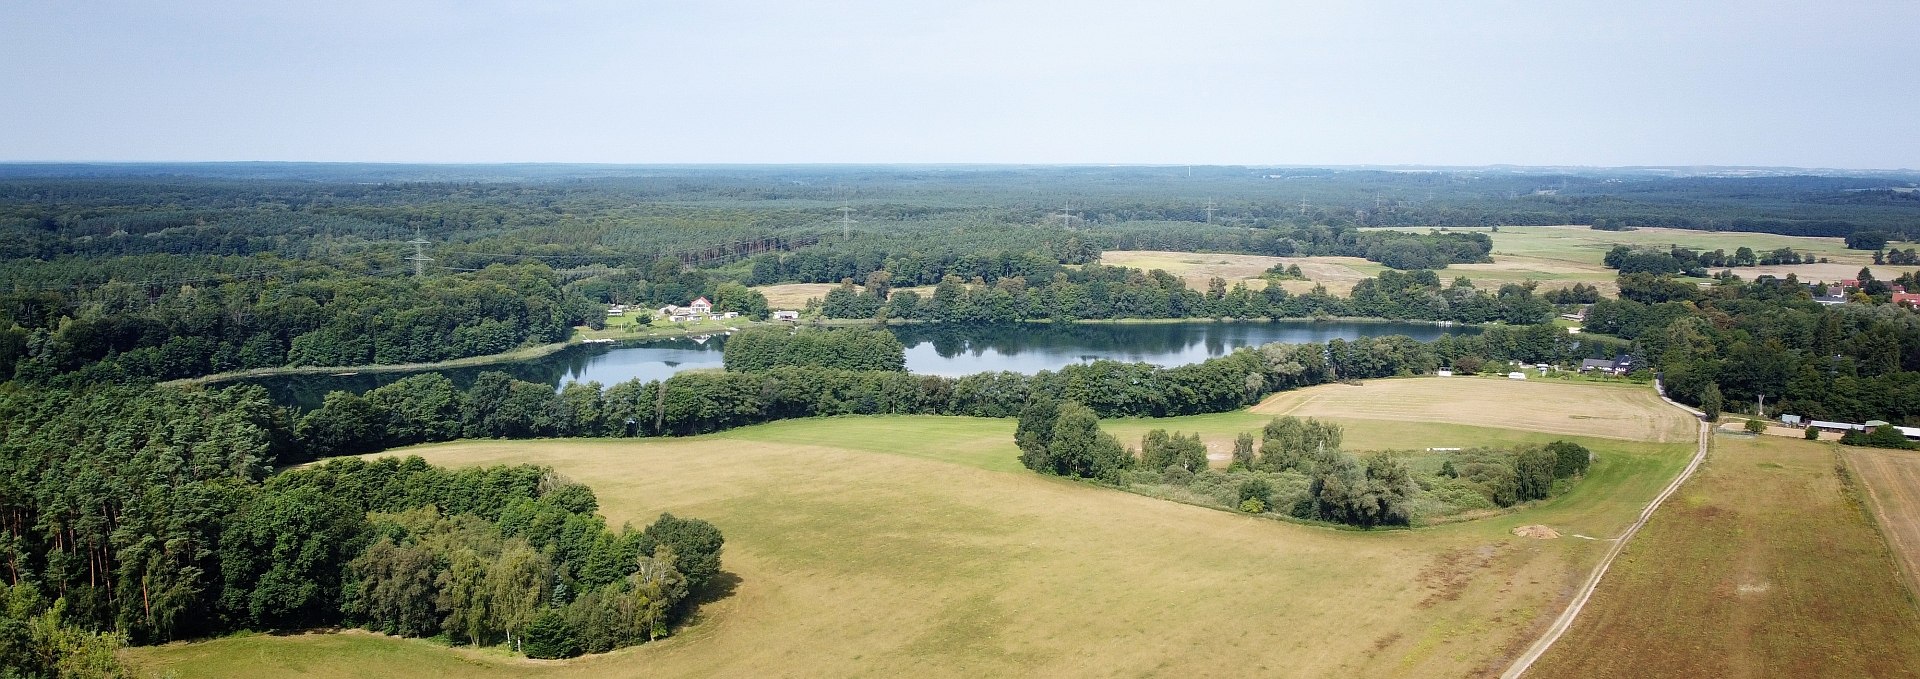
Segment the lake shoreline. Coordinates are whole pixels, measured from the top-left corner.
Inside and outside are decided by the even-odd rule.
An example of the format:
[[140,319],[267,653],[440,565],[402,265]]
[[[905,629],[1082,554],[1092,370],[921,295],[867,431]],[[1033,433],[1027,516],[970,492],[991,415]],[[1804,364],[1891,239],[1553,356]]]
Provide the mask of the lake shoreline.
[[[567,341],[518,348],[505,352],[426,363],[360,365],[356,366],[290,366],[251,369],[161,382],[159,386],[213,385],[242,380],[307,375],[330,376],[359,373],[427,372],[542,359],[576,346],[608,342],[617,346],[641,345],[656,341],[723,334],[754,327],[780,326],[805,327],[896,327],[906,326],[972,328],[1028,326],[1055,326],[1056,322],[1048,319],[1028,320],[1011,323],[963,324],[913,319],[811,319],[797,322],[738,320],[730,326],[724,323],[672,329],[660,328],[630,335],[578,327]],[[1232,325],[1290,323],[1353,323],[1419,325],[1449,328],[1485,328],[1499,323],[1476,324],[1441,321],[1368,317],[1329,316],[1298,318],[1152,318],[1078,319],[1066,322],[1065,326],[1136,326],[1198,324]]]

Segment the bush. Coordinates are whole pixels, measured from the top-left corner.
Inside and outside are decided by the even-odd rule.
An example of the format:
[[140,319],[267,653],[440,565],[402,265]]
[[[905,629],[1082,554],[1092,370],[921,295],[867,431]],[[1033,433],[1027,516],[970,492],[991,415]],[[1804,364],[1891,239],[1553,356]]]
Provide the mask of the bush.
[[561,612],[556,610],[546,610],[527,625],[522,633],[521,650],[528,658],[553,659],[574,657],[582,653],[581,645],[576,636],[576,631]]
[[1861,446],[1902,449],[1914,449],[1914,444],[1908,440],[1904,434],[1891,425],[1880,425],[1870,432],[1848,431],[1840,440],[1841,444]]
[[1240,503],[1243,507],[1250,501],[1257,502],[1263,510],[1272,503],[1273,485],[1264,478],[1255,476],[1242,481],[1238,488],[1238,496]]
[[1562,440],[1558,440],[1546,445],[1545,449],[1554,454],[1556,461],[1554,472],[1554,478],[1568,478],[1583,474],[1588,470],[1592,456],[1590,451],[1579,444]]
[[1759,419],[1748,419],[1744,426],[1744,430],[1749,433],[1756,434],[1763,434],[1766,429],[1766,425],[1764,421]]
[[1820,433],[1818,429],[1812,426],[1807,426],[1804,431],[1804,438],[1807,440],[1818,440]]
[[1249,498],[1241,502],[1240,507],[1241,511],[1252,514],[1259,514],[1265,511],[1265,504],[1260,500],[1256,498]]

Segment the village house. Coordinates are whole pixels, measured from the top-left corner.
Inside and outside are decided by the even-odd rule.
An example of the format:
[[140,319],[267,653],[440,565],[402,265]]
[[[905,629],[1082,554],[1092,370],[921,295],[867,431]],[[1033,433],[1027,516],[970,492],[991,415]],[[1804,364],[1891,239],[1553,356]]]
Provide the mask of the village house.
[[703,296],[696,299],[689,304],[687,308],[693,315],[710,315],[712,311],[712,304],[708,299]]
[[1636,362],[1635,358],[1630,355],[1623,354],[1611,359],[1583,359],[1579,367],[1579,372],[1585,372],[1592,369],[1615,375],[1626,375],[1632,371]]

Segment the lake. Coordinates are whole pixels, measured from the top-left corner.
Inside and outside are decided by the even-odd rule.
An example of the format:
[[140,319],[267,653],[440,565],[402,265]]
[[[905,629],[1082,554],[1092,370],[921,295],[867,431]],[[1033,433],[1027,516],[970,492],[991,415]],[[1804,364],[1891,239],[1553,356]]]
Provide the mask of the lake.
[[[1299,320],[1271,322],[1182,322],[1178,323],[979,326],[906,325],[889,327],[905,345],[907,370],[920,374],[956,376],[993,371],[1032,373],[1100,359],[1144,362],[1167,367],[1200,362],[1240,348],[1276,342],[1301,343],[1401,334],[1424,342],[1449,334],[1477,334],[1478,328],[1397,322]],[[681,338],[632,344],[582,344],[539,359],[440,371],[463,388],[482,372],[501,371],[521,380],[548,384],[558,388],[566,383],[595,381],[609,385],[633,379],[659,380],[684,370],[721,368],[724,335],[703,340]],[[316,408],[328,391],[364,392],[414,373],[370,372],[348,375],[290,375],[239,381],[266,386],[277,402],[303,409]]]

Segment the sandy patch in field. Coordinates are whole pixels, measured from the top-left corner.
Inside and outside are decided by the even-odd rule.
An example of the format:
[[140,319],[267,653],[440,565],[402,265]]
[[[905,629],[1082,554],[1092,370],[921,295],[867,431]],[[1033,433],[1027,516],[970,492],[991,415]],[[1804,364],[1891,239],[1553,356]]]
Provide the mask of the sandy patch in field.
[[1683,413],[1659,400],[1650,388],[1569,383],[1546,380],[1522,381],[1465,377],[1367,380],[1363,385],[1331,384],[1277,394],[1251,409],[1261,414],[1449,423],[1584,436],[1663,442],[1684,440],[1691,436],[1691,424]]
[[1517,536],[1542,540],[1559,538],[1561,534],[1548,526],[1535,524],[1516,527],[1510,531]]

